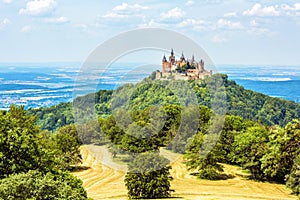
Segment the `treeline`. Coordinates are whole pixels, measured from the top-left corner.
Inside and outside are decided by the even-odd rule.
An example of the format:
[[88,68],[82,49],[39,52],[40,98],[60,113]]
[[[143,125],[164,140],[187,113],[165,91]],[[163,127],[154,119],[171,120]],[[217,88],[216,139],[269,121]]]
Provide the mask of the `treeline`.
[[82,181],[73,176],[70,172],[74,166],[81,162],[81,158],[79,148],[82,143],[78,138],[75,126],[71,125],[59,128],[54,134],[47,131],[42,131],[36,124],[36,117],[24,110],[24,107],[18,107],[11,105],[9,112],[0,110],[0,199],[58,199],[81,200],[88,199],[87,194],[82,185]]
[[[246,89],[238,85],[233,81],[228,79],[227,75],[217,74],[204,80],[184,81],[172,81],[173,86],[170,86],[170,81],[161,81],[146,79],[136,85],[130,84],[123,85],[114,91],[102,90],[94,94],[89,94],[85,96],[76,98],[73,103],[62,103],[58,105],[46,108],[30,109],[31,113],[37,115],[38,119],[38,123],[44,129],[54,131],[58,128],[65,125],[74,123],[73,110],[73,104],[82,111],[82,115],[89,111],[94,111],[98,117],[106,117],[110,115],[113,109],[121,106],[124,108],[134,110],[142,110],[152,105],[165,105],[169,104],[182,105],[191,99],[183,99],[177,95],[185,94],[184,90],[188,87],[196,96],[198,105],[206,106],[210,108],[214,107],[213,98],[220,101],[225,105],[219,106],[225,108],[227,113],[231,115],[240,116],[244,119],[247,119],[260,122],[265,125],[277,125],[284,126],[294,119],[300,118],[300,105],[294,102],[272,97]],[[219,82],[219,89],[212,86]]]

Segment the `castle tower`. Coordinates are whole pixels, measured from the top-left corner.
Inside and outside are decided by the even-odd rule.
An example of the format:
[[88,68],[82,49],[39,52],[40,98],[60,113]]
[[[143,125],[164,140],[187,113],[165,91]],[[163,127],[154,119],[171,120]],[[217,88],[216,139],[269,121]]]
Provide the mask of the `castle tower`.
[[182,54],[180,58],[181,62],[185,61],[185,58],[183,52],[182,53]]
[[173,47],[171,50],[171,56],[169,58],[169,62],[172,64],[170,65],[175,65],[176,60],[175,57]]
[[171,63],[167,61],[166,57],[164,54],[162,61],[162,71],[163,73],[167,73],[171,71]]
[[193,64],[195,62],[194,55],[192,55],[191,64]]
[[200,69],[199,69],[201,73],[205,71],[204,66],[204,62],[201,58],[200,64],[199,62],[200,66]]

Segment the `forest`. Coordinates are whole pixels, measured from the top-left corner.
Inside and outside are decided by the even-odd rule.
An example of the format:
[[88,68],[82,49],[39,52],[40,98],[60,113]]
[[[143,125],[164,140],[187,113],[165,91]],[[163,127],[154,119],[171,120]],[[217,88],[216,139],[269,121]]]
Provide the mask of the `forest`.
[[[164,148],[177,153],[183,154],[185,164],[193,175],[201,179],[216,180],[229,178],[223,172],[223,164],[240,165],[252,175],[248,179],[281,183],[286,184],[296,195],[300,195],[300,147],[300,104],[264,95],[253,91],[247,90],[228,79],[227,75],[217,74],[202,80],[186,81],[164,80],[153,80],[153,74],[136,85],[126,84],[113,91],[100,90],[99,92],[76,98],[73,103],[62,103],[53,107],[33,109],[26,111],[21,107],[11,106],[10,111],[0,112],[0,179],[0,198],[7,199],[18,199],[19,191],[33,191],[28,193],[28,197],[34,197],[38,199],[87,199],[87,194],[82,186],[82,182],[70,174],[80,162],[79,145],[86,144],[107,145],[114,158],[118,158],[128,164],[128,171],[125,177],[125,184],[128,190],[128,197],[133,199],[140,198],[157,198],[170,197],[172,193],[170,172],[171,167],[166,159],[159,155],[160,149]],[[43,193],[42,187],[49,187],[48,194]]]

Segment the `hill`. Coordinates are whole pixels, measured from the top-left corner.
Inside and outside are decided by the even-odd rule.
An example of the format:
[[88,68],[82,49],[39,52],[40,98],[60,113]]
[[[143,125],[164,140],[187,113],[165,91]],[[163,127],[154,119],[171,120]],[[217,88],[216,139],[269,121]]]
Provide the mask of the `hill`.
[[[246,89],[238,84],[234,81],[228,79],[227,75],[221,74],[216,74],[203,80],[185,81],[173,81],[174,85],[171,87],[177,87],[176,91],[180,93],[185,94],[184,88],[188,87],[191,88],[197,99],[197,103],[211,108],[217,102],[213,102],[212,99],[217,99],[222,107],[226,109],[226,113],[247,119],[260,122],[266,125],[277,125],[284,126],[293,119],[300,119],[300,104],[278,98],[270,97],[266,95]],[[146,108],[150,105],[182,104],[182,100],[187,102],[188,96],[184,99],[178,99],[173,91],[164,89],[169,84],[170,80],[154,80],[152,75],[136,85],[130,84],[126,84],[120,87],[116,91],[106,90],[101,90],[94,94],[89,94],[75,99],[73,103],[62,103],[58,105],[46,108],[31,109],[30,112],[37,115],[39,124],[45,129],[52,131],[64,125],[74,123],[74,119],[72,109],[73,104],[84,112],[88,109],[91,109],[90,105],[95,106],[95,110],[98,117],[105,117],[111,115],[111,108],[115,108],[119,106],[130,108],[132,111],[137,110],[142,110]],[[218,86],[220,88],[213,89],[211,88]],[[129,102],[124,103],[125,100]]]

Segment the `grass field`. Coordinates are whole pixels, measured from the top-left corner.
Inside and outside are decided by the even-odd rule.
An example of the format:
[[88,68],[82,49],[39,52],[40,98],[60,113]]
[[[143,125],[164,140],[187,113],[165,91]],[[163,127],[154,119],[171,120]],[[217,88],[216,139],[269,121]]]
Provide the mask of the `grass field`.
[[[293,200],[297,200],[296,196],[290,195],[290,191],[283,185],[264,182],[258,182],[247,179],[244,171],[239,167],[228,165],[224,165],[226,174],[234,175],[232,179],[217,181],[198,180],[195,176],[190,175],[182,161],[182,156],[163,150],[162,153],[167,157],[174,159],[179,158],[172,163],[172,169],[171,173],[174,179],[171,183],[172,187],[175,191],[172,195],[173,199],[222,200]],[[111,199],[127,199],[127,191],[124,184],[124,180],[126,168],[126,165],[117,164],[112,161],[109,153],[105,147],[91,145],[80,148],[84,159],[82,165],[87,168],[73,174],[83,180],[84,186],[88,192],[88,196],[96,200]]]

